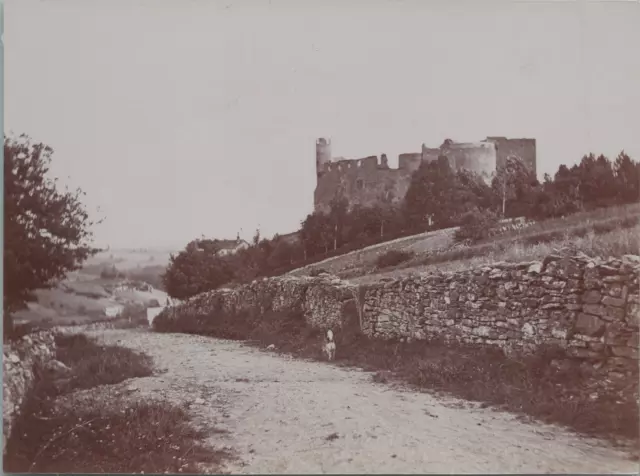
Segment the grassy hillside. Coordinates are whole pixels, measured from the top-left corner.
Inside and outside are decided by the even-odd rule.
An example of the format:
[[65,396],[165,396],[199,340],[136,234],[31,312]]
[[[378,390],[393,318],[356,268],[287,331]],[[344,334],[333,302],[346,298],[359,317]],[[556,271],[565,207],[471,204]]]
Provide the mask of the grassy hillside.
[[418,254],[422,254],[450,248],[453,244],[453,239],[456,228],[438,230],[401,238],[387,242],[374,245],[342,255],[327,259],[290,272],[291,275],[306,275],[318,269],[324,270],[333,274],[344,275],[351,273],[357,273],[375,266],[378,257],[390,251],[402,250]]
[[[344,278],[363,283],[402,275],[438,271],[452,271],[499,261],[513,262],[539,259],[557,250],[568,247],[592,255],[617,256],[640,253],[640,203],[579,213],[567,217],[542,221],[523,229],[506,232],[470,246],[454,245],[455,228],[425,233],[365,248],[348,254],[335,257],[290,273],[296,275],[310,274],[315,270],[322,269]],[[390,252],[407,253],[405,261],[396,265],[380,268],[377,263],[379,257]]]

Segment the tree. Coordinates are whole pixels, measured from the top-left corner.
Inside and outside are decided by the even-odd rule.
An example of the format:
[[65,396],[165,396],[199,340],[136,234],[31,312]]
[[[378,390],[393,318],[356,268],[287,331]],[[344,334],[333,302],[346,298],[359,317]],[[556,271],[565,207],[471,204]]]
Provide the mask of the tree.
[[79,189],[74,192],[57,190],[57,179],[51,180],[48,175],[53,149],[41,143],[35,143],[25,134],[16,138],[4,136],[5,237],[4,262],[5,283],[3,307],[6,329],[12,330],[11,314],[24,306],[32,296],[32,292],[37,289],[50,287],[69,272],[80,268],[85,260],[99,250],[91,246],[92,236],[90,229],[94,225],[80,200],[84,193]]
[[294,246],[284,239],[276,235],[272,241],[273,243],[273,249],[268,258],[268,268],[271,270],[292,264],[295,254]]
[[434,224],[439,228],[451,226],[459,204],[455,203],[456,176],[450,166],[447,157],[441,156],[436,162],[423,162],[413,175],[404,202],[404,210],[406,222],[415,226],[421,224],[426,225],[429,216],[433,217]]
[[349,219],[344,230],[344,239],[350,243],[361,243],[365,241],[376,233],[377,227],[376,218],[372,208],[359,205],[354,205],[349,214]]
[[342,239],[344,232],[344,228],[346,224],[348,215],[348,208],[349,204],[347,199],[343,196],[339,195],[331,199],[330,206],[329,218],[333,232],[333,250],[335,250],[342,245]]
[[477,208],[474,208],[465,213],[461,218],[461,223],[460,227],[455,234],[455,240],[458,242],[469,240],[473,243],[489,237],[499,222],[496,214],[489,209],[482,210]]
[[466,169],[462,169],[456,172],[456,179],[454,191],[454,201],[459,205],[457,210],[460,215],[456,218],[456,222],[462,221],[462,215],[466,214],[470,209],[478,208],[480,210],[491,209],[494,204],[494,193],[491,188],[479,174]]
[[229,282],[235,277],[229,260],[218,255],[219,247],[217,240],[198,239],[192,241],[177,255],[171,255],[169,264],[162,278],[164,286],[168,295],[173,298],[180,299],[186,299],[200,293],[214,289]]
[[500,202],[501,216],[503,217],[507,216],[507,205],[508,201],[522,201],[525,196],[531,194],[536,184],[536,179],[533,173],[527,166],[521,158],[514,156],[510,156],[503,165],[497,168],[496,173],[492,181],[492,186]]
[[640,200],[640,163],[635,163],[623,150],[617,157],[613,165],[615,176],[616,186],[618,193],[618,203],[633,203]]
[[317,254],[328,252],[332,243],[334,235],[334,228],[329,216],[325,214],[317,212],[313,212],[312,214],[308,215],[301,225],[300,236],[304,251],[304,259],[307,259]]
[[579,192],[583,203],[590,207],[608,206],[613,204],[617,194],[615,174],[611,163],[608,158],[602,155],[596,158],[593,153],[583,157],[575,173],[577,173],[579,182]]

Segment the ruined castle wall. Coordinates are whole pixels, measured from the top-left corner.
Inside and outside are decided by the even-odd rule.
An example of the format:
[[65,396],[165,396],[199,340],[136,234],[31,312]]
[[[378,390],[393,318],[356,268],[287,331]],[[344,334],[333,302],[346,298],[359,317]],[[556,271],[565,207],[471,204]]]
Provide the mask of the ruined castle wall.
[[496,170],[497,157],[495,145],[491,142],[479,142],[481,143],[457,144],[453,144],[443,149],[442,154],[448,158],[450,164],[455,170],[466,169],[489,178]]
[[349,205],[373,206],[380,203],[400,204],[408,190],[413,172],[419,168],[421,163],[437,161],[441,155],[446,155],[453,170],[466,169],[479,174],[489,181],[498,166],[503,165],[509,155],[518,155],[535,173],[536,169],[536,147],[535,139],[509,139],[502,137],[488,137],[486,141],[470,143],[455,143],[448,141],[440,148],[428,148],[423,144],[420,153],[404,153],[399,156],[398,169],[390,169],[384,160],[380,160],[375,156],[352,160],[344,159],[328,159],[331,143],[321,138],[316,144],[318,181],[314,196],[315,211],[328,212],[331,200],[340,194],[349,201]]
[[502,137],[489,137],[488,140],[495,143],[497,155],[497,161],[496,165],[499,167],[504,166],[508,157],[512,155],[522,158],[523,162],[532,170],[534,174],[537,174],[536,159],[536,139],[509,139]]
[[372,206],[379,203],[399,204],[406,194],[411,180],[411,172],[403,169],[391,169],[380,164],[377,157],[373,156],[362,159],[337,161],[326,165],[322,174],[319,178],[314,197],[315,211],[329,212],[331,200],[337,195],[342,195],[347,199],[350,205]]
[[441,149],[437,148],[427,148],[427,147],[423,145],[422,150],[422,161],[427,162],[436,162],[441,154]]
[[410,173],[412,173],[418,169],[422,161],[423,153],[406,153],[399,155],[398,166],[399,169],[402,169]]

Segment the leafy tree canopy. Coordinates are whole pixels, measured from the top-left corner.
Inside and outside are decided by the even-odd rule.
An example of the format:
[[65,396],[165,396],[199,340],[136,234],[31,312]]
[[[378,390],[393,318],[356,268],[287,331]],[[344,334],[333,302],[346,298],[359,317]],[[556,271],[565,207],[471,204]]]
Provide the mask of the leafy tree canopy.
[[36,289],[50,287],[69,272],[80,268],[83,262],[99,250],[91,246],[92,238],[91,228],[95,223],[91,220],[80,199],[86,194],[79,189],[73,192],[59,189],[57,181],[47,177],[54,149],[42,143],[34,143],[26,134],[15,137],[4,137],[4,148],[5,255],[4,260],[5,283],[4,296],[4,312],[6,316],[23,307]]

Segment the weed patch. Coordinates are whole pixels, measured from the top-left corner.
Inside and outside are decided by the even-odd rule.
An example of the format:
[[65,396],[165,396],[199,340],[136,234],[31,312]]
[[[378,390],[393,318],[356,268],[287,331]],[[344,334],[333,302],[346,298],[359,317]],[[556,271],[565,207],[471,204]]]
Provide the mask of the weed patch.
[[44,409],[28,407],[16,427],[16,436],[9,439],[4,463],[5,470],[16,473],[23,472],[71,473],[130,473],[134,472],[157,473],[200,473],[197,463],[216,464],[229,455],[224,452],[211,450],[201,445],[201,440],[209,435],[190,427],[187,414],[181,409],[165,403],[137,403],[118,414],[89,413],[75,410],[59,415],[44,417],[32,411]]
[[80,407],[56,406],[56,398],[78,389],[89,389],[100,385],[115,384],[130,378],[152,375],[152,363],[149,357],[124,348],[113,346],[101,346],[84,334],[56,336],[56,358],[70,367],[72,376],[58,380],[42,369],[36,375],[36,381],[15,424],[4,455],[4,470],[14,473],[30,472],[53,473],[131,473],[135,472],[156,473],[201,473],[200,463],[206,464],[208,468],[215,467],[231,454],[205,447],[201,441],[210,434],[191,427],[188,415],[183,409],[164,402],[132,402],[123,407],[102,401],[98,395],[91,394],[90,400]]
[[105,346],[97,344],[95,340],[88,338],[85,334],[56,335],[56,358],[73,370],[73,379],[69,382],[69,386],[65,391],[70,391],[74,389],[84,389],[107,384],[117,384],[129,378],[143,377],[152,375],[153,371],[152,362],[149,357],[135,352],[129,349],[116,346]]

